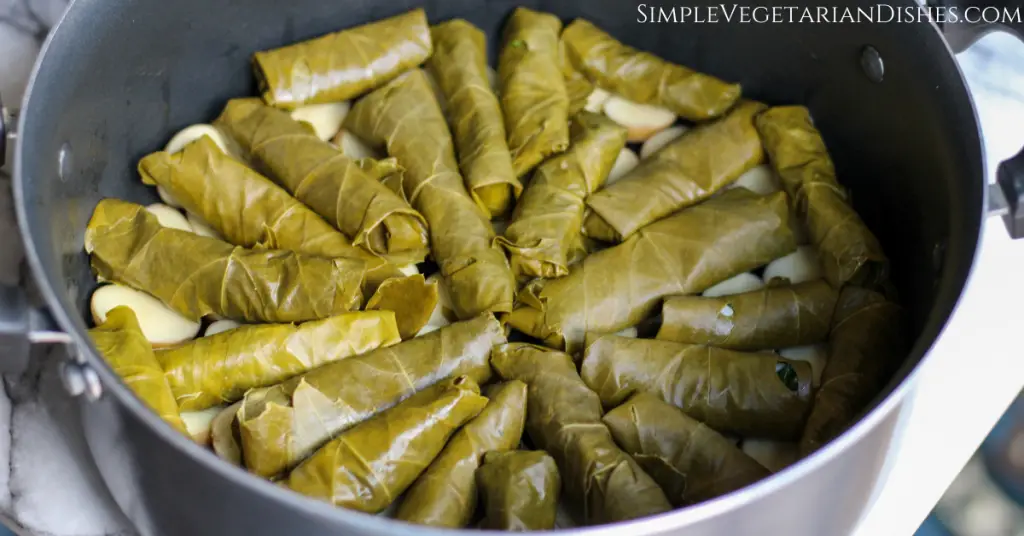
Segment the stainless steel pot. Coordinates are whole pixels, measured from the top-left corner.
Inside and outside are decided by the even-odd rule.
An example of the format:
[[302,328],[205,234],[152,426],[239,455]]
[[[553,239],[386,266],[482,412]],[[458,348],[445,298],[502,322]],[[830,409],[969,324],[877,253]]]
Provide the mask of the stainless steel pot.
[[[810,107],[830,147],[842,180],[853,188],[855,206],[892,256],[894,281],[910,313],[916,342],[905,366],[859,423],[824,449],[761,483],[705,504],[633,522],[578,530],[588,534],[679,534],[713,536],[740,534],[814,536],[849,533],[868,504],[893,437],[898,411],[920,370],[928,365],[928,350],[952,313],[972,267],[984,221],[991,210],[1003,215],[1013,236],[1024,234],[1024,155],[1001,166],[999,187],[988,190],[981,140],[971,98],[948,45],[931,22],[904,24],[644,24],[637,22],[637,3],[620,0],[565,1],[555,0],[289,0],[76,0],[53,32],[38,61],[18,120],[14,185],[19,225],[31,269],[50,315],[29,308],[20,288],[0,291],[0,341],[7,369],[24,365],[30,343],[60,343],[69,349],[64,375],[68,389],[80,397],[81,416],[91,453],[115,499],[143,534],[165,535],[441,533],[332,507],[299,496],[232,467],[171,430],[141,404],[103,362],[89,342],[83,318],[94,282],[81,246],[86,222],[98,199],[109,195],[149,203],[156,199],[135,177],[135,161],[164,143],[171,131],[213,117],[227,98],[255,93],[248,58],[252,52],[390,15],[424,4],[432,20],[465,17],[497,36],[503,19],[517,4],[590,19],[628,43],[743,85],[747,94],[770,103],[801,103]],[[957,24],[947,28],[959,48],[992,27]],[[836,0],[828,6],[857,9],[863,2]],[[907,0],[890,5],[909,9],[917,4]],[[681,5],[650,1],[647,5],[670,7]]]

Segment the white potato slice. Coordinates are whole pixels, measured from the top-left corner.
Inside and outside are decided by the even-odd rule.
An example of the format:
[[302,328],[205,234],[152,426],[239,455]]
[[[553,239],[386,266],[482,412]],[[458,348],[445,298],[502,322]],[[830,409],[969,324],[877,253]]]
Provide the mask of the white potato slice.
[[181,417],[189,434],[190,434],[194,441],[202,445],[206,445],[210,444],[211,438],[211,430],[212,422],[216,416],[224,410],[226,406],[221,405],[198,411],[188,412],[182,412]]
[[771,282],[772,279],[779,278],[787,279],[791,285],[818,279],[823,276],[819,258],[816,249],[812,246],[799,246],[795,252],[772,262],[766,266],[763,276],[764,282]]
[[156,348],[174,345],[195,338],[199,331],[201,325],[184,317],[155,298],[143,292],[118,284],[108,284],[95,291],[91,299],[91,311],[94,322],[98,325],[104,322],[109,311],[119,306],[127,306],[135,312],[144,336]]
[[665,108],[633,102],[618,96],[612,95],[604,105],[604,114],[617,123],[627,128],[628,132],[628,141],[633,142],[642,142],[648,139],[656,133],[670,127],[676,120],[675,113]]
[[619,180],[636,168],[639,163],[639,157],[630,148],[623,148],[618,155],[608,176],[604,184],[605,187]]
[[640,159],[646,159],[662,148],[684,135],[689,129],[684,126],[678,125],[667,128],[656,133],[643,143],[640,152]]
[[594,113],[602,113],[604,106],[611,97],[612,95],[608,92],[600,88],[596,87],[588,96],[584,108],[588,111]]
[[820,385],[821,377],[827,361],[829,347],[825,344],[815,344],[782,349],[778,352],[781,357],[797,361],[803,361],[809,363],[812,369],[812,385],[815,389]]
[[181,230],[189,232],[194,232],[192,227],[186,218],[180,211],[165,204],[156,203],[146,207],[146,210],[155,216],[160,224],[165,227]]
[[729,187],[743,187],[759,195],[764,196],[781,190],[780,183],[773,170],[768,165],[761,165],[753,168],[744,173],[734,182]]
[[174,198],[172,194],[162,187],[160,186],[156,186],[156,190],[159,198],[167,205],[174,208],[181,208],[181,204]]
[[230,147],[224,134],[217,128],[209,124],[197,124],[187,127],[175,134],[165,147],[165,151],[169,153],[175,153],[181,150],[186,146],[204,136],[209,136],[219,148],[226,154],[232,154],[228,147]]
[[795,443],[782,442],[760,439],[752,439],[748,438],[743,440],[741,450],[766,468],[773,472],[781,471],[799,459],[798,449]]
[[636,327],[629,327],[615,334],[621,337],[638,338],[638,331]]
[[237,466],[242,467],[242,457],[241,448],[235,434],[235,420],[242,401],[239,401],[229,406],[218,413],[211,423],[211,441],[213,449],[217,456]]
[[418,268],[416,264],[414,263],[401,266],[398,268],[400,272],[407,276],[412,276],[420,273]]
[[731,278],[721,282],[705,290],[702,295],[706,297],[718,297],[739,294],[764,288],[765,284],[759,277],[751,273],[742,273]]
[[236,321],[228,319],[223,319],[212,322],[206,329],[203,336],[206,337],[231,330],[241,326],[242,324]]
[[499,85],[499,80],[498,75],[495,69],[487,65],[486,73],[488,81],[492,89],[497,92]]
[[326,103],[301,106],[290,112],[291,117],[296,120],[304,122],[312,126],[314,131],[319,138],[325,141],[330,141],[339,131],[350,109],[350,101]]
[[198,235],[213,238],[220,240],[225,240],[220,233],[199,217],[191,213],[187,213],[186,217],[192,228],[192,232]]
[[371,158],[380,159],[381,155],[361,139],[344,129],[340,129],[334,139],[333,142],[341,151],[345,156],[351,159]]

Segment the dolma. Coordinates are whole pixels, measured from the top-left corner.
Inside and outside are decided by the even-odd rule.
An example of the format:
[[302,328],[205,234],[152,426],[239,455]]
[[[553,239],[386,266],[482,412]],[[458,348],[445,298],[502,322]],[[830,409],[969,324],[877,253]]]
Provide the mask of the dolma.
[[395,315],[398,329],[402,339],[409,339],[414,337],[428,322],[432,313],[439,301],[439,289],[436,281],[427,281],[421,273],[406,277],[389,279],[381,284],[366,305],[367,310],[393,311]]
[[651,394],[638,393],[616,408],[608,412],[603,419],[618,444],[627,452],[659,483],[674,506],[682,507],[706,501],[744,487],[770,475],[769,471],[739,449],[734,443],[711,428]]
[[492,314],[484,314],[474,319],[449,325],[431,333],[391,346],[323,366],[272,387],[249,391],[239,412],[239,424],[245,461],[249,470],[262,476],[270,477],[290,468],[336,434],[393,406],[413,393],[439,381],[459,375],[467,375],[484,384],[492,374],[488,362],[492,346],[505,342],[504,330]]
[[445,102],[444,111],[453,136],[460,166],[469,194],[481,209],[492,219],[506,215],[523,190],[512,166],[500,104],[491,87],[487,74],[486,35],[466,20],[456,19],[436,25],[431,30],[435,50],[427,65],[431,73],[438,82]]
[[515,284],[508,262],[500,246],[494,243],[494,232],[487,217],[470,198],[459,173],[447,124],[427,81],[425,72],[418,69],[407,73],[357,102],[346,118],[346,128],[370,143],[386,145],[388,153],[397,159],[405,169],[403,187],[407,197],[429,222],[432,252],[452,298],[452,307],[460,319],[471,318],[483,312],[505,313],[511,310]]
[[518,447],[525,426],[527,393],[527,387],[523,382],[511,381],[495,385],[485,392],[490,401],[482,412],[454,435],[440,454],[407,492],[395,518],[400,520],[423,525],[452,528],[464,528],[471,522],[477,503],[477,482],[474,476],[486,452],[505,451]]
[[789,213],[784,192],[762,197],[737,187],[706,202],[649,225],[622,244],[594,253],[570,268],[569,275],[558,279],[532,282],[519,293],[517,306],[506,320],[511,326],[554,347],[576,354],[587,331],[613,333],[637,324],[655,313],[665,296],[697,293],[737,274],[754,269],[794,250],[796,245],[788,223]]
[[371,513],[380,513],[407,489],[438,454],[451,435],[464,423],[479,414],[489,400],[482,396],[476,383],[467,376],[460,376],[416,394],[392,408],[350,429],[328,443],[292,471],[287,480],[287,486],[294,491],[350,509]]
[[304,104],[338,102],[356,97],[390,80],[404,71],[420,64],[430,56],[432,50],[431,37],[424,9],[415,9],[403,14],[283,47],[255,53],[253,59],[254,70],[265,102],[276,107],[292,109]]
[[105,280],[118,282],[151,294],[184,316],[196,321],[209,314],[250,323],[287,323],[322,319],[357,308],[362,302],[361,287],[366,266],[362,261],[342,258],[330,259],[303,255],[283,250],[249,250],[189,232],[165,227],[141,205],[115,199],[104,199],[97,204],[85,234],[85,251],[91,254],[92,266],[97,275]]
[[671,507],[663,492],[630,456],[617,447],[609,431],[601,421],[603,410],[599,398],[582,382],[570,355],[524,343],[510,343],[494,349],[491,362],[496,372],[505,380],[520,380],[528,385],[526,429],[533,443],[554,457],[562,478],[564,490],[571,505],[587,524],[601,524],[627,520],[668,511]]
[[230,243],[249,248],[285,249],[305,254],[331,258],[350,258],[362,260],[367,264],[367,297],[384,280],[402,275],[397,268],[362,248],[354,246],[351,240],[281,188],[254,170],[222,152],[213,140],[204,136],[175,153],[155,152],[143,158],[137,166],[143,183],[164,188],[187,212],[199,216]]
[[675,296],[666,299],[662,307],[662,323],[657,335],[658,339],[694,344],[702,344],[729,349],[751,351],[777,349],[818,343],[827,339],[838,294],[825,280],[816,280],[793,285],[771,285],[762,289],[738,294],[715,297],[691,296]]
[[810,454],[842,433],[879,393],[905,358],[908,347],[906,336],[906,321],[902,308],[878,293],[857,287],[847,286],[840,295],[829,340],[830,352],[821,380],[821,385],[816,391],[811,412],[799,443],[799,449],[802,457]]
[[181,418],[179,408],[149,342],[142,333],[138,320],[133,310],[126,306],[120,306],[108,311],[105,322],[89,331],[89,335],[98,351],[114,371],[147,407],[154,411],[158,416],[182,434],[189,435]]
[[571,117],[585,108],[588,100],[595,87],[582,72],[576,69],[568,55],[567,46],[563,37],[559,42],[559,60],[565,82],[567,93],[569,100],[568,115]]
[[287,324],[258,324],[246,325],[210,336],[199,338],[179,346],[156,352],[157,359],[164,370],[179,407],[184,411],[196,411],[239,400],[249,389],[273,385],[322,365],[402,342],[393,311],[364,311],[347,313],[322,320],[297,325]]
[[757,119],[757,126],[770,161],[791,199],[794,211],[806,226],[812,244],[817,248],[826,279],[837,289],[848,283],[864,286],[880,285],[887,279],[888,261],[878,241],[849,203],[847,192],[838,182],[834,166],[821,135],[815,128],[808,110],[801,106],[772,107]]
[[479,528],[487,530],[499,530],[519,532],[541,530],[550,530],[554,528],[561,481],[554,458],[542,451],[517,451],[501,452],[494,451],[485,453],[483,463],[476,473],[484,514]]
[[569,145],[569,99],[559,57],[559,39],[562,23],[556,16],[519,6],[510,17],[504,29],[498,67],[500,99],[507,131],[508,146],[511,152],[516,175],[522,177],[549,156],[564,151]]
[[742,94],[740,85],[727,83],[715,77],[672,63],[652,54],[637,50],[624,44],[586,20],[577,19],[565,28],[562,36],[573,64],[598,86],[635,102],[665,107],[689,121],[702,121],[720,116],[732,107]]
[[613,408],[639,392],[648,392],[681,409],[688,415],[720,432],[752,437],[791,440],[799,437],[810,408],[812,372],[807,362],[784,359],[773,353],[746,353],[711,347],[648,339],[629,338],[611,335],[589,337],[580,372],[583,380],[600,398],[605,407]]
[[708,198],[738,178],[745,172],[764,162],[764,153],[754,122],[755,116],[766,108],[763,104],[745,100],[721,120],[696,127],[640,163],[638,167],[621,179],[586,199],[591,212],[585,222],[585,230],[590,237],[607,242],[618,242],[630,236],[646,225]]
[[427,229],[423,217],[355,160],[349,159],[336,147],[322,140],[307,126],[292,119],[286,112],[266,106],[256,98],[230,99],[215,124],[240,144],[266,175],[346,235],[353,238],[353,243],[377,255],[384,256],[397,265],[422,261],[427,252]]
[[510,225],[498,240],[508,251],[513,272],[520,279],[536,277],[547,278],[563,277],[569,273],[568,266],[574,260],[584,257],[586,253],[581,229],[587,196],[600,188],[608,176],[619,153],[626,143],[626,129],[600,115],[584,111],[574,116],[571,127],[572,142],[568,150],[547,160],[536,169],[524,194],[517,205]]

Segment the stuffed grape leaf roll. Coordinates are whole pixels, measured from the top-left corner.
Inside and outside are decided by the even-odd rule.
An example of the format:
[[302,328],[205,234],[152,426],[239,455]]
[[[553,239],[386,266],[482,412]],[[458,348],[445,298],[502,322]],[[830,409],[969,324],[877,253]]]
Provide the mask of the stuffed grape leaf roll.
[[906,321],[902,308],[879,293],[848,285],[840,294],[829,339],[830,350],[828,360],[822,374],[821,385],[816,391],[811,412],[799,444],[801,454],[806,456],[841,434],[879,393],[902,362],[909,348],[906,336]]
[[568,150],[545,161],[536,169],[524,194],[517,205],[510,224],[499,241],[510,253],[512,270],[518,279],[561,277],[567,275],[569,263],[586,256],[582,226],[586,197],[601,187],[608,176],[619,153],[626,143],[626,129],[600,115],[582,111],[573,118],[571,127],[572,141]]
[[430,56],[432,49],[431,37],[424,9],[415,9],[403,14],[275,49],[258,52],[253,56],[253,66],[265,102],[276,107],[292,109],[304,104],[325,103],[344,101],[360,95],[388,81],[408,69],[419,65]]
[[519,451],[503,452],[493,451],[485,454],[483,464],[476,472],[484,515],[479,528],[486,530],[499,530],[519,532],[554,529],[561,482],[554,458],[542,451]]
[[564,353],[524,343],[510,343],[494,349],[491,365],[504,380],[521,380],[528,385],[526,429],[534,445],[548,452],[556,460],[563,482],[563,488],[571,505],[586,524],[597,524],[628,520],[669,511],[671,507],[663,492],[632,458],[616,445],[609,431],[601,421],[603,411],[600,400],[582,381],[570,356]]
[[658,339],[694,344],[702,344],[729,349],[752,351],[777,349],[818,343],[827,339],[838,294],[825,280],[815,280],[794,285],[771,285],[765,288],[739,294],[715,297],[693,296],[676,296],[667,298],[662,307],[662,323],[657,335]]
[[139,398],[162,419],[182,434],[189,435],[180,415],[180,411],[162,370],[154,355],[151,345],[142,333],[135,311],[126,306],[120,306],[108,311],[105,322],[89,331],[89,335],[100,354],[114,371]]
[[638,167],[624,177],[589,197],[586,202],[591,211],[585,222],[587,236],[606,242],[619,242],[633,234],[646,225],[708,198],[737,179],[745,172],[763,163],[764,153],[754,122],[755,116],[767,108],[764,104],[746,100],[721,119],[695,128],[641,162]]
[[881,284],[888,279],[888,261],[879,242],[849,203],[847,192],[838,182],[834,166],[821,135],[814,126],[807,108],[800,106],[773,107],[757,118],[757,127],[770,160],[792,202],[794,210],[806,225],[812,244],[817,248],[826,279],[837,289],[848,283],[868,287]]
[[649,225],[621,244],[592,254],[571,268],[567,277],[531,283],[519,294],[516,308],[506,319],[511,326],[556,348],[576,353],[588,331],[613,333],[637,324],[655,313],[666,296],[696,293],[740,273],[754,269],[795,250],[795,241],[788,224],[789,213],[785,193],[779,192],[762,198],[742,188],[736,188],[706,202]]
[[402,342],[393,311],[362,311],[342,314],[322,320],[299,324],[262,324],[246,325],[157,352],[157,359],[163,368],[178,404],[185,411],[196,411],[241,399],[247,390],[275,384],[322,365]]
[[564,29],[563,37],[573,64],[601,88],[636,102],[664,107],[691,121],[702,121],[720,116],[730,109],[741,95],[741,87],[669,62],[652,54],[634,49],[622,43],[590,22],[582,19],[577,19]]
[[249,250],[185,231],[165,227],[141,205],[115,199],[103,199],[96,207],[85,233],[85,251],[91,255],[91,265],[99,277],[124,284],[150,294],[185,316],[196,321],[207,315],[255,323],[288,323],[321,319],[358,308],[362,301],[361,289],[366,265],[362,261],[342,258],[330,259],[303,255],[283,250]]
[[475,202],[492,219],[501,217],[507,214],[523,190],[513,168],[500,104],[491,87],[487,72],[486,37],[482,31],[465,20],[457,19],[436,25],[431,30],[435,50],[427,66],[440,87],[445,103],[444,109],[454,140],[460,166],[468,191]]
[[293,119],[285,112],[265,105],[256,98],[230,100],[214,123],[247,150],[255,164],[269,177],[347,236],[352,237],[354,244],[365,248],[376,255],[384,256],[396,264],[404,264],[421,261],[427,253],[427,234],[426,223],[422,216],[373,175],[364,169],[365,164],[348,158],[336,147],[320,139],[308,126]]
[[517,176],[522,177],[548,157],[565,150],[569,143],[568,113],[570,104],[560,61],[559,42],[562,23],[556,16],[519,6],[509,18],[503,31],[502,46],[499,58],[498,71],[501,102],[513,164]]
[[269,478],[292,467],[334,435],[387,409],[416,392],[439,381],[461,375],[468,375],[479,383],[486,383],[492,373],[488,362],[492,346],[505,342],[504,330],[493,315],[485,314],[471,320],[455,323],[425,335],[391,346],[323,366],[272,387],[248,391],[239,412],[239,425],[245,461],[249,471]]
[[492,451],[505,451],[513,449],[519,445],[526,419],[527,386],[518,380],[493,385],[484,392],[490,401],[482,412],[454,435],[440,454],[407,492],[395,518],[408,522],[438,527],[465,528],[471,521],[477,506],[477,482],[474,476],[485,454]]
[[451,296],[453,309],[460,319],[472,318],[483,312],[503,313],[511,310],[515,284],[508,262],[500,246],[494,243],[494,232],[489,220],[468,195],[457,165],[450,131],[423,70],[416,69],[403,75],[357,102],[346,118],[345,127],[369,143],[386,146],[388,154],[396,158],[404,169],[403,186],[407,198],[426,218],[430,225],[431,253],[439,267]]
[[618,444],[636,460],[659,484],[675,507],[682,507],[706,501],[744,487],[770,475],[769,471],[734,445],[734,443],[711,428],[651,394],[640,392],[606,414],[603,419]]
[[380,513],[407,489],[438,454],[451,436],[461,425],[474,417],[486,406],[488,400],[480,394],[478,385],[469,376],[461,376],[420,392],[393,407],[346,431],[325,445],[291,472],[287,479],[287,486],[294,491],[350,509],[371,513]]
[[718,431],[748,437],[794,440],[799,437],[810,409],[812,373],[809,363],[781,358],[773,353],[745,353],[705,346],[691,345],[666,341],[594,334],[589,339],[580,370],[581,378],[600,398],[605,407],[615,407],[639,391],[652,393]]

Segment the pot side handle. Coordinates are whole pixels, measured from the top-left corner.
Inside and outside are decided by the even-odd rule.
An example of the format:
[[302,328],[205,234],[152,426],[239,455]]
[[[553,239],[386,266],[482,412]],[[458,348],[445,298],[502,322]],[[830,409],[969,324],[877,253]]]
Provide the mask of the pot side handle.
[[[987,0],[982,5],[968,0],[928,0],[924,3],[934,10],[945,11],[944,21],[936,22],[954,53],[963,52],[984,36],[995,31],[1005,31],[1024,41],[1024,0]],[[989,197],[989,211],[992,216],[1001,216],[1012,238],[1016,239],[1024,237],[1024,148],[1014,156],[1001,163],[996,172],[996,184],[990,186]],[[975,19],[982,14],[978,9],[987,9],[993,15],[998,12],[1001,23],[974,22],[967,20],[969,8],[974,9],[970,18]]]

